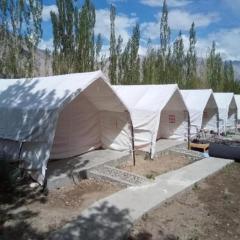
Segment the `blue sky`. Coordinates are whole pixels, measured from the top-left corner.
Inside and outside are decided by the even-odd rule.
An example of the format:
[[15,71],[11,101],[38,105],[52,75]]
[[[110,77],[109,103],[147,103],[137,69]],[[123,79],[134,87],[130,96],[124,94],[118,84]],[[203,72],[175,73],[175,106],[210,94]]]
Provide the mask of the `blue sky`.
[[[169,11],[169,23],[172,32],[171,39],[173,42],[179,30],[182,30],[185,47],[188,48],[188,32],[192,22],[194,21],[196,25],[197,37],[197,49],[199,57],[205,57],[213,40],[216,40],[217,49],[221,54],[224,59],[240,60],[240,0],[167,0]],[[115,5],[117,10],[116,27],[116,34],[121,34],[125,44],[131,35],[131,31],[136,22],[140,23],[141,35],[141,45],[138,53],[144,55],[146,52],[146,41],[150,38],[154,47],[158,47],[159,41],[159,31],[162,4],[162,0],[92,0],[96,8],[96,23],[95,30],[96,34],[101,33],[104,39],[103,51],[108,55],[109,26],[110,28],[109,17],[109,7],[111,3]],[[57,11],[55,3],[55,0],[43,0],[44,5],[43,12],[43,39],[40,45],[41,48],[52,48],[52,31],[50,17],[50,10]],[[78,1],[82,4],[83,0]]]

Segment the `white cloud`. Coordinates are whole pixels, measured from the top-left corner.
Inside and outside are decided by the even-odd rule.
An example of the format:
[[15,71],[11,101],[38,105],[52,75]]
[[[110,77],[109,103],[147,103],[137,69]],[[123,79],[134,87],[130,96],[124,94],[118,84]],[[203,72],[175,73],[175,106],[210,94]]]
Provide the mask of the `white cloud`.
[[[168,19],[171,30],[178,30],[187,31],[190,29],[192,22],[195,22],[195,26],[196,28],[201,27],[206,27],[215,22],[219,20],[219,17],[217,13],[208,13],[210,14],[196,13],[192,14],[192,13],[182,10],[170,10]],[[160,34],[160,25],[161,13],[159,13],[155,16],[156,20],[155,22],[145,22],[141,24],[141,28],[142,36],[146,39],[150,38],[154,40],[155,39],[159,38]]]
[[[115,27],[116,37],[118,37],[118,35],[121,35],[123,39],[123,43],[126,44],[126,43],[130,37],[132,28],[134,27],[137,21],[137,17],[130,17],[126,15],[122,14],[116,16],[115,23]],[[101,33],[102,37],[107,40],[111,39],[110,38],[110,15],[109,10],[105,9],[99,9],[101,10],[96,10],[96,17],[95,34],[97,34]]]
[[171,29],[176,30],[189,30],[191,26],[192,22],[194,22],[196,27],[206,27],[213,23],[218,21],[220,19],[218,14],[216,13],[210,13],[206,14],[200,13],[192,13],[182,10],[173,10],[169,12],[169,24]]
[[240,38],[240,28],[234,28],[230,29],[222,29],[217,32],[213,33],[211,33],[205,38],[199,39],[197,43],[197,48],[199,53],[204,57],[211,47],[212,43],[212,41],[216,41],[216,46],[217,52],[219,52],[223,58],[223,59],[234,60],[240,60],[240,50],[239,46]]
[[42,16],[42,20],[45,21],[49,21],[50,19],[50,12],[52,11],[57,12],[58,10],[57,11],[57,6],[55,5],[44,5],[43,7]]
[[51,39],[45,40],[42,39],[38,46],[38,48],[43,50],[48,49],[52,51],[53,49],[53,38],[49,38]]
[[[193,1],[187,0],[168,0],[167,3],[168,6],[171,7],[180,7],[185,6],[191,3]],[[163,1],[159,0],[141,0],[140,2],[145,5],[152,7],[161,7],[163,5]]]
[[147,39],[151,38],[149,39],[154,40],[158,38],[159,38],[160,34],[160,23],[159,21],[157,22],[145,22],[141,24],[141,34],[143,38]]

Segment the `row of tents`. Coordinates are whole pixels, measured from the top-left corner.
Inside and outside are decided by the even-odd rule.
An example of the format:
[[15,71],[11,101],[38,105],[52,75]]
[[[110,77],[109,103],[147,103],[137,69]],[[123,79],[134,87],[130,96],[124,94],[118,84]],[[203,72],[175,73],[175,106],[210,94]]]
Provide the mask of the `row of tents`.
[[240,117],[238,110],[240,111],[240,97],[230,93],[215,93],[211,90],[180,90],[176,84],[164,85],[145,85],[111,86],[105,75],[100,71],[93,72],[26,79],[0,79],[0,157],[16,161],[20,161],[23,168],[30,170],[32,175],[39,183],[43,183],[49,159],[60,159],[72,157],[99,148],[105,149],[107,148],[120,151],[132,151],[136,148],[150,153],[153,158],[157,141],[162,138],[166,139],[186,139],[189,128],[192,135],[201,129],[211,130],[217,132],[236,128],[237,121]]

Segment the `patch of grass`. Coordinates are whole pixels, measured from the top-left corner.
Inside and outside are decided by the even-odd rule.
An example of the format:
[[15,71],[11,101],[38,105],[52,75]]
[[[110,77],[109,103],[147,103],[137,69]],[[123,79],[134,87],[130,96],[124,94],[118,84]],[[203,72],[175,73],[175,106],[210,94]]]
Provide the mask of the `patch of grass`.
[[155,176],[152,174],[147,174],[145,175],[146,177],[147,178],[151,180],[155,180]]
[[198,183],[194,183],[193,187],[192,188],[193,191],[197,191],[200,190],[200,187]]

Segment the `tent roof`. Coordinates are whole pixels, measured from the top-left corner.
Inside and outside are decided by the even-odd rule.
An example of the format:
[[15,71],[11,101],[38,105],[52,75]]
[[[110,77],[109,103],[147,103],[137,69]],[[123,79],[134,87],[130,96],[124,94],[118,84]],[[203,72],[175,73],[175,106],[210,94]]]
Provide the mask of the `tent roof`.
[[156,112],[160,111],[165,107],[169,100],[173,95],[178,88],[177,84],[168,84],[166,85],[119,85],[113,86],[126,105],[130,108],[134,108],[134,109],[151,111]]
[[213,96],[213,92],[212,89],[200,89],[198,90],[181,90],[181,93],[186,104],[188,109],[190,110],[192,109],[202,111],[204,111],[211,96]]
[[[79,73],[63,75],[43,77],[33,78],[11,79],[0,79],[0,108],[5,108],[34,109],[52,109],[59,108],[63,104],[70,101],[83,91],[94,82],[98,79],[103,80],[106,85],[111,86],[106,82],[107,78],[101,71],[94,71],[96,72]],[[101,95],[101,91],[98,91],[98,95]],[[98,88],[102,88],[99,85]]]
[[236,107],[236,103],[234,98],[234,94],[232,93],[214,93],[214,96],[219,109],[226,109],[228,112],[231,103],[232,103],[233,100],[234,108]]

